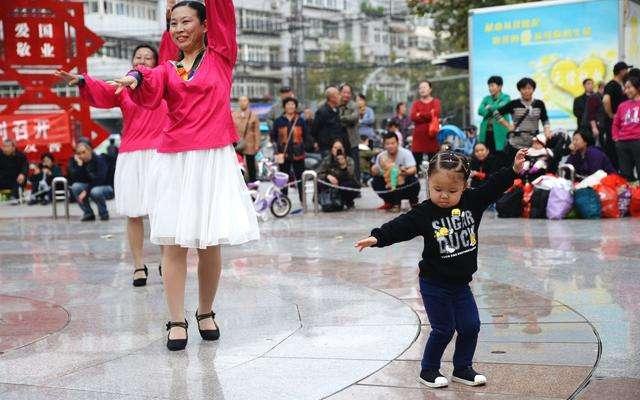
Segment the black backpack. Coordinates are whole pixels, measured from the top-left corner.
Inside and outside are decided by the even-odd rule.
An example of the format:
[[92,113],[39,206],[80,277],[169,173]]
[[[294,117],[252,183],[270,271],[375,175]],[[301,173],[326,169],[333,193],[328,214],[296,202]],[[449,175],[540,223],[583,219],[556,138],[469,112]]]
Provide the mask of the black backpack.
[[550,192],[549,190],[542,189],[536,188],[533,192],[531,198],[531,203],[530,218],[545,219],[547,218],[546,211],[548,201]]
[[517,218],[521,217],[522,212],[523,188],[518,187],[504,194],[496,203],[496,208],[499,218]]

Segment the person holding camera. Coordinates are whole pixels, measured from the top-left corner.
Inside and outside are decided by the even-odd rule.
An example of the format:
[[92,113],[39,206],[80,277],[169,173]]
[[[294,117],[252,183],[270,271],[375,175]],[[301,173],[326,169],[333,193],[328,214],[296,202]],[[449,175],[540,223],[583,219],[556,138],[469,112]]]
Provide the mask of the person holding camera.
[[32,193],[31,198],[28,204],[33,205],[39,203],[43,205],[48,205],[51,201],[51,185],[54,177],[62,176],[62,172],[59,166],[54,163],[54,156],[50,153],[44,153],[41,157],[41,163],[36,166],[29,180],[32,186]]
[[345,206],[348,210],[354,208],[354,200],[359,193],[360,185],[355,176],[355,161],[346,155],[344,145],[341,139],[337,138],[332,141],[329,155],[324,158],[317,170],[319,182],[324,182],[329,183],[319,185],[319,201],[322,207],[323,211],[341,211]]

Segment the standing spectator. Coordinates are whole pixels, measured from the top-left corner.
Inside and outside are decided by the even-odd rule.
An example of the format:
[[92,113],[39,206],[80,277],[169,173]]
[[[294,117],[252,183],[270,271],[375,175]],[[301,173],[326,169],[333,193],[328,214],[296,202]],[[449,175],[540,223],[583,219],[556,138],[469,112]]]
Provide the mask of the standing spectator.
[[[328,181],[331,185],[354,189],[360,189],[361,185],[356,179],[355,174],[355,161],[346,155],[344,145],[339,137],[332,140],[330,152],[323,160],[318,168],[318,179],[321,181]],[[348,209],[354,208],[354,199],[359,195],[359,190],[337,189],[343,205]],[[325,185],[319,185],[319,191],[332,190],[332,188]]]
[[600,95],[601,99],[604,95],[604,90],[606,85],[604,81],[599,81],[598,83],[597,92]]
[[[340,121],[347,134],[349,151],[348,155],[355,161],[359,160],[358,147],[359,140],[358,129],[358,116],[357,105],[352,99],[352,87],[347,83],[340,86],[340,93],[341,97],[340,106]],[[355,162],[355,175],[359,182],[360,180],[360,172],[359,163]]]
[[608,173],[615,173],[616,171],[607,156],[601,149],[594,146],[595,142],[593,136],[587,131],[576,130],[573,135],[573,139],[571,145],[571,154],[566,161],[566,164],[572,165],[575,171],[576,177],[583,178],[588,176],[599,170],[603,170]]
[[15,199],[19,199],[19,188],[24,186],[26,182],[29,166],[26,158],[24,154],[16,149],[15,143],[9,139],[5,139],[3,142],[2,151],[0,154],[0,190],[11,190],[11,197]]
[[[314,117],[314,112],[310,107],[306,107],[303,111],[302,115],[309,129],[310,130],[313,125]],[[308,148],[309,151],[313,151],[313,148]]]
[[404,184],[397,184],[395,190],[388,193],[378,193],[378,195],[385,203],[378,209],[390,209],[394,212],[400,211],[401,200],[408,198],[412,207],[417,206],[420,186],[416,177],[417,171],[416,162],[411,152],[408,150],[399,146],[397,135],[389,132],[383,136],[383,142],[385,150],[377,156],[375,164],[371,168],[373,177],[372,186],[376,192],[382,192],[386,191],[391,182],[388,182],[390,175],[385,173],[388,168],[385,168],[384,161],[388,160],[392,166],[398,167],[398,183],[403,180]]
[[585,113],[586,121],[583,121],[583,127],[579,129],[585,132],[590,132],[593,136],[596,145],[601,145],[602,140],[601,133],[605,130],[607,117],[603,105],[603,95],[598,91],[596,91],[587,98],[586,107],[587,108]]
[[626,99],[623,89],[625,81],[628,75],[628,70],[633,67],[621,61],[615,64],[613,68],[613,72],[614,76],[612,80],[607,83],[604,89],[603,102],[603,106],[607,117],[605,129],[602,133],[601,143],[605,152],[616,168],[618,167],[618,156],[612,133],[612,124],[619,105]]
[[466,156],[470,156],[473,154],[475,145],[478,141],[477,130],[477,126],[471,125],[465,128],[465,139],[463,143],[463,147],[462,149]]
[[[482,101],[478,110],[478,114],[483,117],[478,140],[486,145],[490,153],[500,157],[506,144],[508,133],[508,128],[499,123],[495,116],[495,111],[506,105],[510,102],[510,96],[502,92],[503,82],[503,78],[499,76],[491,76],[487,81],[489,93]],[[507,116],[507,122],[509,122],[509,116]]]
[[381,149],[372,149],[370,145],[370,140],[368,136],[364,135],[360,137],[361,140],[359,146],[359,160],[360,168],[362,175],[362,180],[365,185],[371,178],[371,169],[374,156],[375,157],[380,153]]
[[419,99],[413,103],[411,111],[411,119],[415,125],[412,144],[412,151],[417,165],[421,165],[425,153],[431,158],[438,152],[439,148],[437,140],[437,132],[430,131],[429,127],[431,122],[434,118],[440,118],[441,112],[441,108],[440,99],[432,97],[432,86],[430,82],[425,80],[419,83],[418,89]]
[[345,131],[340,121],[339,107],[340,101],[340,92],[336,87],[330,86],[325,91],[325,96],[326,100],[324,104],[318,108],[315,114],[311,131],[314,142],[314,149],[321,152],[323,158],[328,154],[335,139],[340,139],[343,143],[348,142]]
[[291,87],[287,86],[282,86],[279,91],[279,99],[275,100],[272,105],[271,109],[267,115],[267,123],[270,130],[271,130],[276,119],[280,117],[284,112],[282,105],[282,100],[292,97],[296,97]]
[[247,168],[247,177],[249,182],[256,181],[256,166],[255,155],[260,148],[260,123],[257,114],[250,109],[250,102],[248,96],[241,96],[238,100],[239,110],[233,112],[233,119],[238,136],[240,140],[236,149],[243,154]]
[[395,120],[391,119],[387,124],[387,132],[391,132],[395,134],[398,138],[399,146],[403,147],[404,143],[404,138],[402,133],[398,124]]
[[[539,133],[539,124],[542,123],[545,135],[547,139],[551,139],[551,130],[545,104],[542,100],[532,98],[536,87],[536,83],[532,78],[525,77],[517,82],[517,88],[521,95],[520,99],[512,100],[504,106],[495,111],[494,115],[504,127],[508,128],[509,132],[508,142],[505,150],[507,159],[513,159],[518,149],[531,147],[533,143],[533,138]],[[505,118],[506,115],[511,115],[512,121],[510,124]]]
[[54,164],[54,156],[50,153],[44,153],[41,157],[41,162],[38,166],[29,180],[31,182],[32,190],[31,200],[30,200],[29,205],[40,203],[44,205],[51,203],[51,186],[54,178],[62,176],[62,172],[58,165]]
[[[628,79],[625,84],[625,92],[629,100],[622,102],[617,109],[612,127],[612,135],[616,147],[619,163],[621,175],[630,181],[632,181],[640,179],[640,77],[633,76]],[[634,177],[634,167],[636,174]]]
[[357,111],[359,120],[358,123],[358,131],[359,135],[367,135],[370,139],[374,137],[375,114],[372,108],[367,105],[367,100],[365,95],[361,93],[357,95]]
[[76,146],[76,155],[70,160],[68,171],[71,179],[74,183],[70,186],[73,194],[84,214],[81,221],[95,221],[95,215],[89,203],[89,199],[93,200],[97,205],[100,218],[103,221],[109,220],[109,215],[106,204],[106,200],[114,198],[114,192],[112,187],[106,185],[107,173],[108,168],[104,157],[93,152],[91,146],[85,142],[79,142]]
[[[293,170],[293,175],[297,183],[298,193],[301,203],[303,194],[303,185],[301,181],[302,175],[305,169],[305,144],[309,141],[305,139],[309,134],[305,120],[297,113],[298,105],[297,99],[291,97],[283,100],[284,114],[275,120],[273,129],[271,132],[271,139],[276,149],[277,154],[282,154],[281,159],[284,163],[279,164],[279,170],[291,176]],[[285,187],[282,193],[287,194],[287,187]]]
[[590,78],[586,78],[588,79],[584,79],[582,83],[585,90],[583,94],[575,98],[573,104],[573,113],[576,118],[577,123],[576,126],[580,129],[586,126],[590,125],[586,114],[588,110],[587,106],[588,98],[594,94],[594,81]]
[[405,102],[399,102],[395,108],[395,114],[391,120],[395,122],[399,128],[399,129],[402,134],[403,138],[407,139],[410,135],[410,127],[412,123],[411,119],[407,114],[407,106]]

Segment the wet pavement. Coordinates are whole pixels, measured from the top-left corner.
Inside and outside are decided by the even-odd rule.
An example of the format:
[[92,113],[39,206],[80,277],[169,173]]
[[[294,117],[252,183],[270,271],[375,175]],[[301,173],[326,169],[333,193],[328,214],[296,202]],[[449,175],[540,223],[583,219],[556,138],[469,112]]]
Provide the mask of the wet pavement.
[[[50,208],[0,206],[0,399],[322,399],[621,399],[640,399],[640,219],[585,221],[501,220],[488,212],[481,227],[479,269],[472,285],[479,306],[482,325],[475,361],[476,369],[487,374],[488,386],[473,389],[453,382],[447,389],[430,390],[416,382],[423,348],[430,329],[418,291],[416,263],[422,247],[421,239],[357,254],[352,243],[392,216],[373,209],[378,200],[366,194],[355,211],[336,214],[296,214],[280,220],[270,218],[261,223],[262,241],[223,250],[224,267],[221,285],[214,307],[223,337],[216,343],[201,342],[193,316],[197,302],[195,255],[190,253],[186,303],[190,341],[185,352],[171,353],[165,349],[166,308],[157,268],[159,250],[149,244],[144,250],[151,274],[146,288],[132,288],[132,268],[127,249],[124,219],[116,217],[108,222],[80,223],[74,215],[70,221],[49,219]],[[452,346],[444,355],[442,372],[451,374]]]

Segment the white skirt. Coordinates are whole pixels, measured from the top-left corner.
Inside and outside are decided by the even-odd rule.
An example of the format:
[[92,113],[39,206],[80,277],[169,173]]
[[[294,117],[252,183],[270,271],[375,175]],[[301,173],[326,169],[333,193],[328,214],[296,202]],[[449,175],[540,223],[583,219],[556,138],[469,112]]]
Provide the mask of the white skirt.
[[203,249],[207,247],[224,244],[236,245],[260,238],[257,216],[248,190],[243,179],[233,146],[229,146],[220,149],[200,150],[172,153],[156,153],[152,162],[150,183],[148,189],[151,228],[150,237],[152,243],[162,245],[178,245],[182,247]]
[[138,217],[148,215],[148,210],[147,186],[149,183],[149,177],[150,167],[152,159],[156,153],[155,149],[120,153],[117,158],[114,179],[114,188],[116,209],[119,214],[129,217]]

